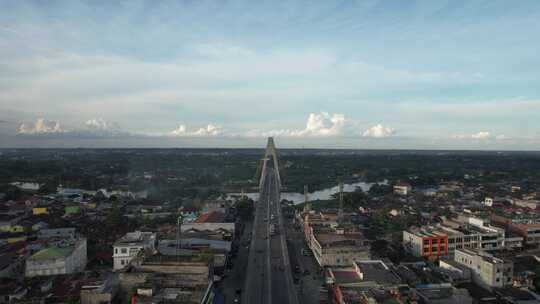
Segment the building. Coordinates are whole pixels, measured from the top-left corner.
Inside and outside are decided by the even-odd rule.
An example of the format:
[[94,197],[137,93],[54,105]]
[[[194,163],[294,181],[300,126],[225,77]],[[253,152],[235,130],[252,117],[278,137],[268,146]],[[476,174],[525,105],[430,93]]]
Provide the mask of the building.
[[226,214],[228,211],[230,207],[230,203],[225,200],[208,200],[204,202],[204,204],[202,210],[203,213],[220,212],[224,214]]
[[340,226],[337,221],[338,217],[337,213],[307,212],[297,216],[303,228],[304,236],[307,243],[320,267],[333,266],[348,266],[355,261],[360,260],[366,260],[370,259],[370,246],[363,234],[359,232],[357,226],[349,224],[343,224]]
[[115,297],[117,293],[118,289],[118,279],[116,274],[111,273],[107,276],[102,278],[92,278],[88,280],[81,286],[80,297],[80,304],[103,304],[114,303]]
[[493,288],[498,288],[512,285],[513,267],[513,262],[508,260],[495,257],[492,255],[480,250],[462,249],[455,250],[454,261],[464,266],[468,267],[471,271],[472,280],[477,284],[490,289]]
[[66,244],[59,244],[55,246],[42,249],[27,259],[25,273],[26,277],[45,276],[77,273],[84,271],[87,261],[87,242],[85,238],[81,238],[70,241]]
[[419,301],[419,303],[440,304],[472,304],[473,300],[466,289],[457,289],[453,287],[450,283],[444,283],[440,284],[434,284],[418,285],[412,290],[414,294]]
[[496,215],[492,215],[491,218],[492,223],[495,223],[504,227],[511,233],[515,234],[522,237],[525,244],[529,247],[533,247],[537,248],[540,247],[540,223],[535,221],[526,219],[522,220],[518,219],[512,219],[501,216]]
[[442,224],[431,226],[413,227],[403,232],[403,246],[413,255],[419,257],[437,257],[449,255],[453,255],[455,250],[465,248],[480,249],[488,251],[493,250],[499,250],[504,248],[505,234],[504,229],[485,224],[470,220],[470,223],[462,223],[451,221],[446,221]]
[[466,266],[456,262],[452,259],[440,259],[439,262],[439,268],[436,270],[440,273],[452,283],[461,282],[471,282],[471,270]]
[[538,204],[539,206],[540,201],[536,200],[526,200],[514,199],[513,201],[512,199],[512,204],[519,207],[532,209],[533,210],[537,209]]
[[355,261],[362,260],[368,260],[370,257],[370,248],[366,240],[362,234],[358,233],[345,234],[329,233],[318,233],[316,232],[313,239],[311,249],[316,260],[321,267],[330,266],[348,266]]
[[505,248],[508,249],[521,249],[523,246],[524,238],[521,236],[511,233],[510,235],[506,235],[504,243]]
[[133,261],[133,269],[129,272],[119,273],[121,294],[128,294],[129,291],[135,290],[135,294],[131,296],[132,303],[142,302],[147,303],[195,303],[208,304],[213,303],[214,294],[213,291],[213,281],[214,275],[213,268],[212,257],[207,255],[183,256],[184,257],[158,255],[139,257]]
[[40,188],[43,184],[41,184],[34,182],[22,182],[18,181],[20,182],[13,182],[9,184],[15,186],[18,188],[24,191],[34,192],[39,190]]
[[399,183],[393,186],[393,191],[395,194],[402,195],[408,195],[411,191],[412,188],[410,184],[408,183]]
[[448,253],[448,234],[443,230],[430,226],[418,228],[412,227],[412,228],[403,232],[403,244],[407,251],[413,255],[419,257],[435,257],[446,256]]
[[37,233],[38,238],[42,239],[51,238],[72,239],[76,238],[75,237],[75,233],[76,229],[72,227],[67,227],[69,228],[59,228],[43,229],[39,230],[38,235]]
[[48,208],[46,207],[34,207],[32,210],[33,215],[41,215],[48,214]]
[[137,231],[128,233],[116,242],[114,243],[113,248],[113,269],[118,270],[122,269],[128,265],[135,256],[142,250],[148,250],[155,251],[156,247],[156,243],[157,237],[156,233],[150,232],[146,232]]
[[405,303],[397,300],[407,300],[397,290],[402,284],[402,280],[395,272],[392,266],[386,264],[380,260],[365,260],[354,262],[347,267],[327,267],[325,270],[325,283],[327,284],[329,292],[327,294],[333,301],[332,303],[348,304],[359,303]]
[[189,237],[190,234],[197,235],[201,233],[204,233],[211,236],[212,239],[231,240],[234,238],[235,228],[235,223],[188,223],[186,224],[182,224],[181,229],[182,233]]
[[209,211],[211,212],[206,212],[201,214],[194,222],[195,223],[221,223],[225,222],[226,216],[227,215],[223,212],[219,211]]
[[81,210],[80,211],[80,207],[76,205],[71,205],[73,206],[66,206],[64,209],[66,215],[75,214],[79,214]]

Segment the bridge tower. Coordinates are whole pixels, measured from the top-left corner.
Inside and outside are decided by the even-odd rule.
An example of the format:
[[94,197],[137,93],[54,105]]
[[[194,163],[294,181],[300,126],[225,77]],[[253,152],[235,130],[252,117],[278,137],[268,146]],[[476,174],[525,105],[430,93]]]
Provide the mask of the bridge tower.
[[266,175],[267,165],[267,161],[269,161],[271,156],[273,163],[273,165],[275,172],[278,184],[278,185],[281,189],[281,179],[280,177],[278,161],[277,152],[273,138],[274,137],[269,137],[268,140],[266,149],[264,157],[262,160],[262,168],[260,178],[259,187],[262,187],[264,183],[264,179]]

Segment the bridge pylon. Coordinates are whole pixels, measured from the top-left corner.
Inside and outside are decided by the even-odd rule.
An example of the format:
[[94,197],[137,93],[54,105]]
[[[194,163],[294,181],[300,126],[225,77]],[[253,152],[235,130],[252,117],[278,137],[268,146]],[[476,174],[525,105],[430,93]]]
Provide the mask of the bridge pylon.
[[281,177],[280,177],[278,161],[277,152],[273,138],[274,137],[269,137],[267,143],[265,154],[263,159],[262,160],[262,168],[259,183],[259,187],[263,187],[265,176],[266,178],[267,163],[270,159],[271,158],[273,162],[273,165],[278,185],[281,189]]

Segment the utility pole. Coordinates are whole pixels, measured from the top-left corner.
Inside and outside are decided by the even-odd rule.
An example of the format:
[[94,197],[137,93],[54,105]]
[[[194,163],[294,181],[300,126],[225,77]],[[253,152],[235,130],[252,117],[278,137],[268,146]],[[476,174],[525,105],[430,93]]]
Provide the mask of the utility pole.
[[311,207],[308,200],[308,185],[304,185],[304,212],[309,212],[311,209]]
[[341,182],[339,182],[339,204],[338,219],[338,223],[341,224],[343,219],[343,183]]
[[176,240],[176,258],[178,262],[179,257],[180,239],[181,225],[182,219],[182,215],[179,215],[177,219],[177,223]]

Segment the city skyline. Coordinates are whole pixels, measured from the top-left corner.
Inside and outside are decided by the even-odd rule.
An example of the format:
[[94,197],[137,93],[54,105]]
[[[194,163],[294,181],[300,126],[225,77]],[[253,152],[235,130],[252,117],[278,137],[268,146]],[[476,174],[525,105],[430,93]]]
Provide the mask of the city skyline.
[[242,1],[168,2],[93,3],[74,1],[42,4],[36,1],[6,2],[0,4],[0,147],[260,147],[269,135],[275,137],[279,147],[398,149],[540,150],[540,79],[539,40],[532,38],[540,33],[540,4],[533,1],[514,3],[506,1],[401,1],[323,2],[317,3],[289,1],[263,4]]

